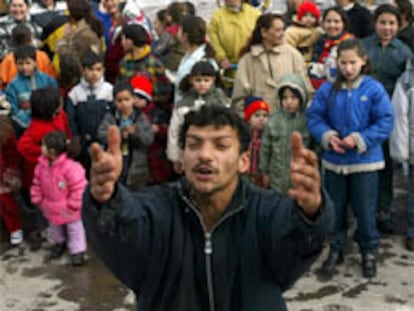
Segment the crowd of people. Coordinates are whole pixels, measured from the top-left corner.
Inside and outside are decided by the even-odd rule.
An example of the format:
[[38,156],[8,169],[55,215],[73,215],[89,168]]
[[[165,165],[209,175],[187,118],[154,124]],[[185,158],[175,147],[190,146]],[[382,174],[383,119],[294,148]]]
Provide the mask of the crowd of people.
[[[109,200],[100,192],[113,194],[115,190],[100,189],[96,184],[106,185],[102,172],[95,167],[106,154],[93,144],[120,151],[120,170],[110,169],[116,176],[116,200],[133,201],[125,189],[138,194],[150,185],[159,185],[198,174],[207,181],[216,171],[204,162],[192,170],[185,161],[204,141],[193,127],[234,127],[242,140],[241,126],[229,116],[221,118],[216,113],[228,110],[248,126],[251,138],[246,149],[249,160],[245,169],[237,170],[243,180],[265,189],[274,189],[283,197],[298,198],[291,189],[297,187],[291,164],[294,153],[290,138],[295,131],[301,134],[301,144],[317,153],[324,187],[334,206],[333,232],[329,237],[330,253],[320,269],[325,275],[332,276],[338,263],[343,261],[348,229],[348,208],[352,209],[357,226],[354,238],[360,248],[363,276],[374,277],[377,271],[375,256],[381,234],[393,233],[393,160],[409,164],[409,203],[407,210],[409,221],[405,247],[414,252],[414,168],[412,96],[414,34],[412,7],[410,0],[395,0],[370,8],[353,0],[336,0],[336,5],[322,10],[314,1],[288,0],[288,13],[260,12],[257,1],[225,0],[208,21],[204,20],[191,2],[172,2],[157,11],[152,22],[139,6],[139,1],[103,0],[99,2],[84,0],[52,1],[9,0],[7,14],[0,18],[0,88],[0,194],[1,214],[13,246],[24,241],[19,211],[22,205],[34,212],[35,232],[47,231],[52,245],[50,258],[60,258],[67,248],[74,266],[84,264],[87,245],[82,215],[82,195],[90,181],[91,195],[84,204],[94,207]],[[114,269],[126,283],[139,287],[126,272]],[[197,194],[190,191],[188,199],[183,184],[184,198],[197,207]],[[219,150],[225,151],[229,142],[219,140],[212,143]],[[119,145],[114,143],[114,125],[120,130]],[[150,234],[149,224],[139,220],[145,234]],[[283,291],[295,278],[295,274],[279,288]],[[135,212],[125,208],[124,222]],[[206,236],[218,225],[204,226]],[[155,219],[159,216],[152,206],[148,211]],[[153,242],[156,247],[166,247],[151,241],[142,240],[143,246]],[[114,220],[104,213],[103,224]],[[98,253],[108,256],[101,244]],[[90,238],[98,244],[95,231]],[[310,205],[299,201],[304,210]],[[102,230],[111,235],[115,225],[111,230]],[[313,251],[311,245],[303,251]]]

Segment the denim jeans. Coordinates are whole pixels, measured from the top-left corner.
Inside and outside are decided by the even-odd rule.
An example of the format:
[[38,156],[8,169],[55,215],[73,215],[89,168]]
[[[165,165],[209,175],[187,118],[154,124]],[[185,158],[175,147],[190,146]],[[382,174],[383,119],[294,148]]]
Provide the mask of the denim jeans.
[[407,236],[411,238],[414,238],[414,165],[410,164],[409,166],[409,170],[408,197],[408,227]]
[[390,155],[389,142],[388,140],[382,144],[382,148],[384,157],[385,165],[384,169],[379,171],[378,197],[377,208],[377,216],[379,221],[391,221],[393,216],[394,212],[392,208],[393,194],[393,175],[394,177],[393,161]]
[[378,172],[366,172],[349,174],[349,175],[338,174],[325,169],[324,180],[325,186],[334,203],[335,209],[335,219],[334,232],[330,240],[330,246],[332,250],[340,251],[345,248],[347,240],[347,208],[349,204],[357,221],[357,228],[354,239],[359,245],[361,253],[371,253],[376,251],[379,241],[379,234],[376,227],[376,210],[378,195]]

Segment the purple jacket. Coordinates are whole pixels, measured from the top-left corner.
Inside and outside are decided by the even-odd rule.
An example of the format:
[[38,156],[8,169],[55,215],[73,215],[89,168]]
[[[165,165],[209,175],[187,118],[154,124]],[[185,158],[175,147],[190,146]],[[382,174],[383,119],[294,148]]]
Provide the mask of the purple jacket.
[[55,225],[59,225],[75,221],[81,219],[82,196],[86,186],[87,182],[84,169],[79,163],[72,159],[67,157],[66,153],[62,153],[51,166],[49,159],[42,155],[39,158],[35,170],[33,182],[31,189],[31,200],[33,204],[39,205],[46,219],[51,223]]

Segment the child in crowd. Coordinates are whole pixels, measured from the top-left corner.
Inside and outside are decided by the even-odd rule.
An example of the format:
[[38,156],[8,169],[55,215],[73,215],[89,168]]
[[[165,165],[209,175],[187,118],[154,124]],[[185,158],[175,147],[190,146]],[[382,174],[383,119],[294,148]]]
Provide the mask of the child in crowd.
[[33,90],[49,86],[55,87],[57,90],[58,86],[56,80],[48,75],[37,70],[36,63],[36,48],[29,45],[24,45],[17,48],[14,53],[18,74],[8,85],[5,91],[7,100],[9,101],[12,106],[12,110],[11,115],[18,138],[29,125],[31,118],[30,95]]
[[113,92],[114,102],[116,108],[114,112],[107,112],[103,120],[98,129],[98,138],[101,142],[106,143],[108,129],[110,125],[117,125],[121,131],[121,151],[123,158],[123,163],[122,172],[119,180],[130,189],[135,191],[145,186],[148,180],[149,172],[147,156],[148,148],[154,141],[154,135],[149,121],[145,114],[133,105],[135,101],[134,91],[131,85],[127,82],[120,82],[114,86]]
[[244,105],[244,120],[249,124],[251,132],[251,140],[249,146],[250,162],[250,166],[248,174],[251,181],[259,186],[263,186],[263,180],[262,176],[259,171],[259,153],[261,146],[261,142],[262,132],[267,122],[270,109],[269,104],[260,97],[250,96],[245,98]]
[[291,45],[300,51],[304,57],[305,62],[308,63],[312,60],[313,50],[313,46],[318,40],[322,33],[322,29],[319,27],[320,12],[316,4],[309,1],[305,1],[300,4],[298,8],[297,20],[293,20],[291,25],[286,29],[285,36],[285,42]]
[[134,76],[130,82],[134,90],[135,98],[135,105],[140,111],[144,112],[151,123],[152,131],[154,135],[154,141],[148,148],[148,161],[149,173],[148,184],[151,185],[163,183],[163,182],[172,180],[173,174],[171,163],[167,158],[165,153],[166,147],[168,126],[169,120],[167,114],[161,108],[156,106],[152,100],[152,85],[148,78],[144,76]]
[[[15,52],[11,52],[5,56],[0,65],[0,76],[2,84],[2,88],[6,87],[14,78],[17,75],[18,71],[15,60],[14,53]],[[14,49],[24,45],[32,45],[32,35],[29,27],[22,23],[14,27],[12,31],[12,44]],[[41,72],[45,73],[54,78],[56,78],[57,74],[49,57],[45,52],[40,50],[36,50],[36,63],[37,67]]]
[[48,220],[49,224],[50,235],[53,245],[51,249],[51,259],[55,259],[61,257],[67,247],[70,253],[72,265],[77,266],[81,265],[85,262],[86,240],[84,228],[81,218],[82,196],[87,184],[84,170],[82,166],[71,158],[68,149],[68,138],[63,132],[57,131],[53,131],[44,136],[42,143],[42,153],[37,164],[31,190],[31,197],[32,203],[40,206],[44,217]]
[[[21,196],[27,206],[34,208],[31,204],[29,193],[33,178],[36,164],[41,153],[41,146],[43,138],[46,134],[54,130],[65,132],[68,137],[71,138],[71,134],[66,114],[61,107],[62,106],[59,91],[55,88],[49,87],[38,89],[33,91],[30,98],[31,112],[32,119],[28,127],[18,141],[17,146],[17,150],[24,160],[22,168],[22,183]],[[45,224],[44,220],[40,214],[37,214],[35,222],[37,232],[43,231]],[[37,244],[31,246],[35,249],[40,248],[39,239],[33,241]]]
[[390,139],[390,153],[392,158],[397,161],[403,163],[408,163],[408,226],[407,235],[405,245],[408,250],[414,251],[414,109],[412,109],[414,102],[414,69],[413,64],[414,60],[411,60],[408,64],[407,69],[397,82],[392,98],[392,102],[395,110],[395,119],[398,120],[395,124]]
[[[369,61],[373,77],[383,84],[390,97],[392,96],[397,79],[405,72],[407,62],[413,57],[411,50],[401,41],[397,38],[398,30],[401,25],[401,19],[400,12],[397,7],[389,4],[382,4],[375,10],[374,17],[374,21],[375,33],[361,40],[361,42],[367,51]],[[389,234],[395,232],[394,224],[393,183],[393,162],[390,156],[389,147],[389,141],[387,140],[382,144],[385,162],[385,168],[379,172],[379,187],[377,207],[377,226],[379,231],[384,234]]]
[[12,194],[19,188],[20,184],[19,156],[16,147],[16,140],[12,125],[7,115],[11,109],[3,109],[3,104],[0,108],[0,213],[5,225],[7,231],[10,235],[10,245],[17,245],[23,242],[23,232],[19,212],[18,204]]
[[113,94],[112,96],[113,86],[104,80],[104,65],[103,58],[90,50],[81,58],[82,72],[82,76],[81,81],[68,93],[68,100],[65,107],[67,113],[72,135],[79,138],[81,143],[81,152],[78,159],[84,167],[87,172],[89,172],[90,164],[90,158],[88,150],[91,144],[97,140],[97,129],[106,113],[112,109]]
[[221,105],[230,106],[230,101],[224,93],[223,90],[216,86],[218,82],[216,69],[207,61],[199,61],[193,66],[189,75],[183,79],[180,85],[180,90],[184,95],[182,99],[176,103],[171,119],[168,131],[167,152],[168,159],[172,161],[174,165],[174,169],[177,173],[181,173],[181,152],[178,145],[179,131],[180,127],[184,120],[184,116],[192,109],[197,109],[203,105],[210,105],[214,104]]
[[378,195],[378,171],[385,167],[381,145],[389,136],[393,127],[393,111],[389,96],[381,83],[366,75],[364,70],[368,61],[368,57],[361,44],[355,38],[340,43],[337,50],[338,75],[334,83],[327,82],[319,89],[307,113],[307,123],[310,133],[323,148],[322,165],[324,172],[324,184],[335,205],[335,218],[334,233],[330,239],[330,252],[328,258],[324,261],[321,271],[328,276],[333,276],[336,264],[343,261],[343,253],[347,239],[347,206],[350,205],[357,221],[357,228],[354,239],[358,243],[362,257],[362,268],[364,277],[376,277],[376,263],[375,254],[378,246],[379,236],[376,225],[376,210]]
[[120,75],[117,81],[128,80],[135,75],[146,75],[150,80],[153,85],[153,99],[156,104],[167,108],[171,101],[172,93],[173,88],[165,74],[165,69],[163,65],[160,61],[151,51],[150,43],[145,29],[140,25],[133,24],[129,25],[125,25],[122,30],[122,44],[126,54],[119,64]]
[[294,74],[283,75],[279,83],[277,91],[277,95],[281,104],[281,109],[271,115],[263,131],[260,149],[259,166],[260,171],[263,176],[263,186],[267,188],[270,187],[275,189],[280,193],[284,195],[288,195],[288,191],[292,186],[290,175],[290,138],[294,130],[302,134],[304,146],[309,146],[310,137],[307,130],[305,113],[308,102],[308,96],[305,84],[300,75]]

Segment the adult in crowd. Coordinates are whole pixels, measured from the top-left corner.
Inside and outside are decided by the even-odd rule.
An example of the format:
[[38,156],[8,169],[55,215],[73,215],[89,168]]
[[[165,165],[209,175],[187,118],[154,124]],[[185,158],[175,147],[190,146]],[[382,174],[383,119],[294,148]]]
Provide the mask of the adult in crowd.
[[[232,69],[232,64],[237,64],[239,60],[239,54],[240,50],[246,43],[255,26],[256,21],[260,14],[260,11],[241,0],[225,0],[224,5],[214,11],[208,26],[208,35],[211,44],[215,52],[215,56],[220,66],[220,68],[224,70],[224,75],[231,79],[235,77],[235,68]],[[230,83],[227,87],[233,87]]]
[[260,16],[257,21],[251,37],[247,44],[242,50],[234,84],[232,99],[236,109],[240,114],[242,111],[242,102],[245,97],[251,95],[263,98],[270,106],[270,110],[274,111],[278,109],[279,105],[275,91],[282,76],[291,73],[301,73],[304,81],[308,81],[307,91],[313,91],[311,86],[304,71],[305,67],[304,60],[300,52],[288,44],[284,42],[284,18],[280,15],[271,13],[267,13]]
[[108,151],[104,152],[98,144],[92,145],[91,152],[93,161],[90,186],[84,195],[83,218],[90,243],[105,263],[137,296],[138,310],[237,310],[241,311],[254,310],[287,310],[282,294],[289,287],[307,270],[323,248],[323,241],[330,229],[333,218],[332,207],[329,197],[321,194],[316,155],[304,147],[299,134],[295,133],[291,140],[291,174],[294,186],[289,193],[292,198],[283,198],[276,192],[257,187],[239,176],[249,169],[249,130],[243,120],[231,109],[214,105],[204,105],[199,110],[188,112],[181,130],[180,145],[183,150],[184,178],[167,186],[153,187],[137,193],[131,193],[117,181],[122,171],[122,157],[120,149],[120,133],[116,127],[110,127],[108,134]]
[[333,81],[335,79],[336,69],[336,47],[343,41],[354,36],[348,31],[349,27],[349,22],[345,11],[339,6],[328,8],[324,13],[322,19],[322,26],[325,32],[315,44],[313,53],[312,62],[309,67],[309,73],[313,87],[317,89],[325,82],[329,80]]
[[[56,43],[56,51],[58,56],[65,54],[73,54],[79,61],[85,53],[90,50],[96,53],[103,53],[104,47],[103,35],[104,33],[102,23],[93,15],[92,8],[88,0],[68,0],[67,2],[69,14],[68,21],[63,27],[63,35]],[[54,65],[58,68],[58,58],[55,53]]]
[[39,39],[41,35],[42,31],[41,26],[35,23],[31,18],[29,12],[30,0],[10,0],[8,4],[8,14],[5,16],[0,18],[0,60],[9,52],[10,52],[12,31],[15,26],[21,23],[25,23],[29,28],[32,34],[35,46],[39,46]]
[[393,4],[400,10],[401,16],[401,23],[397,34],[397,38],[410,47],[411,51],[414,52],[414,28],[412,23],[413,19],[413,9],[412,4],[410,0],[394,0]]
[[[412,58],[411,49],[396,37],[401,21],[401,17],[398,9],[391,5],[385,4],[378,7],[374,13],[375,33],[368,37],[363,39],[362,43],[367,51],[373,76],[383,84],[390,98],[393,93],[397,79],[405,70],[407,61]],[[393,169],[392,160],[390,156],[388,139],[383,145],[383,149],[385,162],[385,169],[380,171],[379,186],[379,195],[377,211],[377,217],[378,229],[383,233],[390,233],[394,230],[392,221],[393,175]]]
[[358,38],[362,38],[366,37],[370,35],[374,32],[373,21],[372,15],[369,10],[365,7],[361,5],[355,0],[335,0],[336,4],[342,7],[346,13],[349,21],[349,28],[348,30]]

